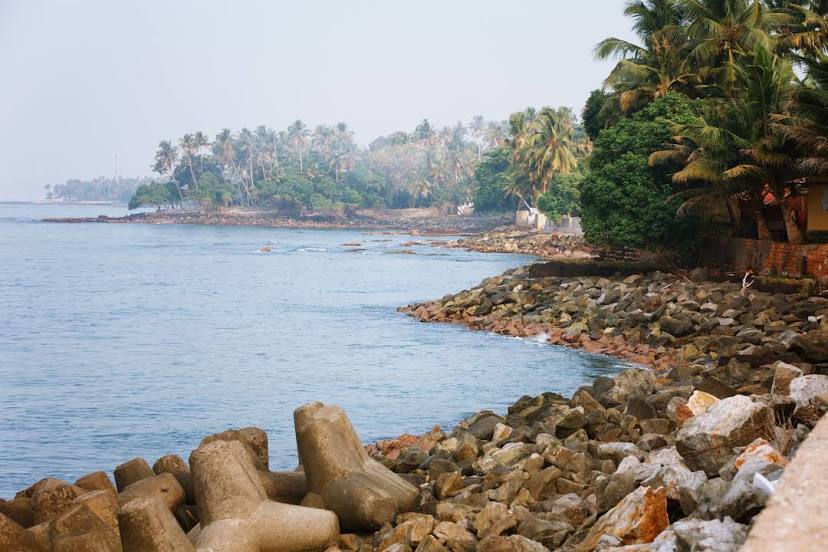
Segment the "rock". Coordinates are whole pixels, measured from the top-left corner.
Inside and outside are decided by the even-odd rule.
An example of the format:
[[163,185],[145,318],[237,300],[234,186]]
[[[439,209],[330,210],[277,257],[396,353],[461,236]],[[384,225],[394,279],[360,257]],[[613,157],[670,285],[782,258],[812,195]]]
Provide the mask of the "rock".
[[181,486],[185,494],[185,501],[191,505],[193,502],[193,494],[191,476],[189,467],[179,455],[170,454],[159,458],[152,467],[154,473],[157,475],[168,473],[174,476]]
[[155,496],[162,500],[162,501],[172,513],[184,503],[185,496],[184,491],[178,481],[172,474],[165,473],[160,475],[140,480],[126,487],[117,497],[118,503],[122,506],[137,498],[143,498]]
[[565,521],[575,527],[581,526],[589,516],[589,509],[585,500],[573,493],[570,493],[559,496],[550,502],[543,504],[543,510],[549,513],[551,518]]
[[647,402],[645,397],[641,396],[633,396],[628,398],[624,412],[627,415],[636,417],[640,420],[644,420],[657,417],[657,413],[655,409],[651,404]]
[[720,400],[716,397],[703,391],[695,390],[686,403],[691,412],[694,417],[706,411],[712,405]]
[[690,550],[702,552],[736,552],[746,540],[747,527],[734,521],[726,516],[723,520],[704,520],[686,519],[675,522],[671,527],[671,531],[676,538],[680,550]]
[[659,325],[662,330],[676,337],[684,337],[694,332],[695,328],[691,320],[681,317],[664,316],[659,321]]
[[218,439],[202,445],[191,454],[190,462],[194,491],[201,527],[196,539],[196,548],[233,551],[277,550],[287,552],[311,549],[324,549],[328,544],[337,542],[339,527],[336,516],[330,511],[278,503],[268,500],[257,471],[257,461],[251,453],[251,448],[240,441]]
[[411,510],[419,497],[418,489],[369,457],[342,409],[317,403],[311,403],[295,410],[294,417],[299,456],[308,480],[309,491],[322,497],[325,506],[336,513],[343,527],[350,530],[376,529],[393,520],[398,512]]
[[619,463],[626,457],[633,457],[639,460],[643,460],[645,456],[644,452],[633,443],[619,442],[611,442],[609,443],[601,443],[597,445],[596,453],[599,458],[610,458]]
[[45,548],[40,546],[32,534],[6,516],[0,513],[0,549],[4,552],[46,552]]
[[478,552],[546,552],[549,550],[540,543],[530,539],[521,535],[512,535],[507,537],[501,536],[497,536],[489,537],[481,541],[479,547],[477,548]]
[[452,552],[472,552],[477,549],[478,539],[470,532],[456,523],[444,521],[437,524],[433,531],[433,535]]
[[424,538],[417,547],[415,552],[447,552],[448,549],[436,538],[430,535]]
[[498,466],[503,466],[507,467],[514,466],[517,462],[531,454],[531,451],[525,443],[508,443],[503,448],[497,449],[493,449],[477,461],[480,468],[484,473],[492,470]]
[[493,436],[496,427],[504,421],[503,418],[493,413],[484,413],[480,416],[469,425],[468,431],[478,439],[487,440],[491,440]]
[[118,523],[124,552],[195,552],[194,546],[190,543],[166,505],[158,497],[150,496],[135,499],[124,505],[118,515]]
[[645,396],[651,394],[654,389],[656,378],[654,373],[648,370],[636,369],[628,369],[619,374],[613,381],[613,385],[599,396],[599,402],[606,405],[616,405],[623,404],[629,396],[641,395]]
[[507,425],[500,423],[498,423],[493,431],[492,440],[498,442],[502,441],[509,438],[513,432],[513,428]]
[[438,500],[443,500],[452,496],[453,496],[462,490],[464,486],[463,477],[457,472],[448,472],[440,475],[434,483],[434,494]]
[[115,481],[118,492],[120,492],[130,485],[143,479],[151,477],[155,475],[147,462],[142,458],[134,458],[120,465],[115,468],[114,473]]
[[594,550],[603,536],[608,535],[618,537],[624,544],[636,544],[652,542],[668,525],[666,492],[663,488],[653,489],[649,487],[640,487],[627,496],[607,513],[597,520],[577,548],[578,551],[586,552]]
[[725,479],[742,479],[751,484],[754,480],[755,474],[760,473],[770,479],[775,479],[774,475],[781,471],[788,463],[787,459],[774,448],[767,440],[759,438],[746,447],[744,451],[735,459],[733,466],[736,471],[735,474],[731,473],[728,478],[722,474]]
[[96,471],[82,477],[75,482],[75,486],[82,488],[88,491],[108,491],[115,495],[118,491],[108,476],[104,471]]
[[790,384],[793,379],[803,375],[802,369],[781,361],[776,361],[772,366],[774,373],[773,381],[771,389],[771,393],[774,395],[788,396],[790,391]]
[[733,447],[744,446],[761,436],[768,436],[772,427],[769,408],[763,404],[753,402],[745,396],[738,395],[718,401],[701,414],[686,421],[676,436],[676,448],[691,470],[701,469],[711,476],[717,475],[720,469],[734,456]]
[[639,420],[639,424],[643,433],[648,434],[668,435],[671,430],[671,421],[666,418],[650,418],[652,419]]
[[430,535],[434,526],[434,519],[431,515],[417,514],[405,514],[398,517],[396,527],[382,534],[382,539],[376,548],[377,552],[382,552],[390,549],[393,545],[400,544],[408,546],[415,547],[423,540]]
[[795,400],[798,406],[807,406],[812,400],[821,395],[828,392],[828,375],[814,374],[794,378],[790,381],[789,388],[789,394],[792,399]]

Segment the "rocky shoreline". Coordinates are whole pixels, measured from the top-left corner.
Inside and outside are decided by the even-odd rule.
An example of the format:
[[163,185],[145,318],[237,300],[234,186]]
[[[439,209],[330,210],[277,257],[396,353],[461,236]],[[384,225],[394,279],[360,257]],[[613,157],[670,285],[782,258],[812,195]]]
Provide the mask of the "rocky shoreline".
[[229,226],[250,226],[274,228],[330,229],[350,229],[397,232],[418,235],[474,235],[503,225],[509,219],[502,216],[478,217],[444,216],[407,216],[384,213],[376,216],[342,213],[314,213],[286,215],[280,211],[235,208],[223,210],[169,210],[146,213],[137,213],[119,217],[100,216],[94,217],[46,218],[43,222],[60,223],[168,224],[222,225]]
[[431,243],[439,247],[454,248],[487,253],[504,253],[532,255],[541,258],[550,259],[554,258],[575,259],[591,259],[598,256],[598,250],[585,242],[583,237],[575,234],[541,233],[517,229],[513,226],[505,226],[476,234],[462,239],[449,241],[435,241]]
[[[427,303],[407,306],[401,310],[424,321],[458,323],[476,329],[517,336],[545,335],[551,343],[617,356],[655,368],[651,371],[629,370],[613,380],[601,378],[569,400],[551,394],[519,401],[500,422],[511,436],[519,427],[530,431],[516,442],[537,446],[535,408],[539,408],[553,447],[565,460],[559,462],[537,448],[531,449],[542,456],[541,472],[557,467],[554,494],[572,494],[591,503],[598,522],[573,527],[559,542],[539,541],[555,550],[737,550],[744,541],[753,519],[768,498],[761,484],[777,480],[801,443],[828,408],[828,299],[803,293],[767,293],[733,283],[691,281],[686,277],[658,272],[611,277],[531,277],[527,267],[486,280],[477,287]],[[539,496],[531,495],[527,513],[537,516]],[[577,460],[576,476],[566,477],[574,456]],[[616,421],[605,432],[602,425],[612,419]]]
[[266,432],[255,428],[231,430],[205,438],[188,460],[169,454],[152,464],[138,457],[114,468],[114,484],[106,472],[94,472],[72,483],[47,477],[0,504],[0,550],[12,552],[151,552],[172,551],[233,552],[327,550],[410,552],[539,552],[544,550],[642,552],[737,551],[750,536],[751,525],[791,459],[828,408],[828,299],[803,293],[768,293],[734,283],[701,281],[659,272],[624,276],[538,277],[528,266],[488,279],[473,289],[400,309],[424,321],[453,323],[514,336],[546,335],[549,342],[628,359],[645,367],[626,370],[614,378],[600,378],[567,398],[554,393],[521,397],[504,413],[478,412],[446,433],[439,428],[420,436],[408,435],[364,447],[341,408],[314,403],[298,408],[294,416],[300,467],[291,472],[270,472]]

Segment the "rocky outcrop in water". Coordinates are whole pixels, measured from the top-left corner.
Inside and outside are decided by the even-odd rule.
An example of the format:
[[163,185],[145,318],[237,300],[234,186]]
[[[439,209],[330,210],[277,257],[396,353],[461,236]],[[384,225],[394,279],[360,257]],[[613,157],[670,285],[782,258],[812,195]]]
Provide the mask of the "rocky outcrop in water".
[[512,227],[505,227],[500,229],[494,230],[458,240],[433,242],[437,246],[464,249],[481,252],[494,253],[515,253],[533,255],[544,258],[564,258],[587,259],[597,256],[597,251],[584,240],[582,235],[552,233],[548,234],[522,230],[517,230]]

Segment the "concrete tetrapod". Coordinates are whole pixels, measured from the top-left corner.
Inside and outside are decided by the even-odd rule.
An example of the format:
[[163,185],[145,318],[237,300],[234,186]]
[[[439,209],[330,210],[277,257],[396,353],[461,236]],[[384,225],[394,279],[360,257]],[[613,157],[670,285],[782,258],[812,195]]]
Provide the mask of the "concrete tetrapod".
[[306,550],[322,550],[338,541],[339,527],[336,515],[328,511],[269,501],[262,485],[251,449],[240,441],[215,440],[196,449],[190,456],[193,487],[201,525],[195,536],[196,549],[217,552],[296,552]]
[[309,493],[320,497],[324,507],[336,513],[343,528],[352,531],[377,529],[393,520],[397,513],[412,509],[416,503],[419,495],[418,489],[368,456],[344,411],[336,406],[326,406],[317,401],[298,408],[294,413],[295,427],[299,457],[308,481]]
[[304,474],[300,472],[269,472],[269,453],[267,433],[263,430],[255,427],[247,427],[240,429],[231,429],[207,437],[201,441],[200,447],[216,441],[239,441],[249,448],[261,481],[269,499],[283,503],[298,504],[307,493],[307,485]]

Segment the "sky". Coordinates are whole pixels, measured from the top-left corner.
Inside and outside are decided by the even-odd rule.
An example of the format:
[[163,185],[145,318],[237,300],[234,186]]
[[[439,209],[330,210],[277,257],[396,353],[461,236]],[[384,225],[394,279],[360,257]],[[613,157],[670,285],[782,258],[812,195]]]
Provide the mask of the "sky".
[[396,130],[412,130],[423,117],[438,126],[469,121],[476,113],[495,120],[528,106],[565,105],[580,111],[591,89],[599,87],[613,63],[594,60],[593,45],[607,36],[631,37],[629,22],[622,17],[623,0],[406,0],[225,0],[51,0],[0,0],[0,200],[33,200],[42,198],[44,185],[114,173],[116,158],[121,176],[148,176],[157,142],[201,129],[212,137],[223,128],[253,127],[263,124],[280,130],[299,117],[310,126],[346,121],[362,145]]

